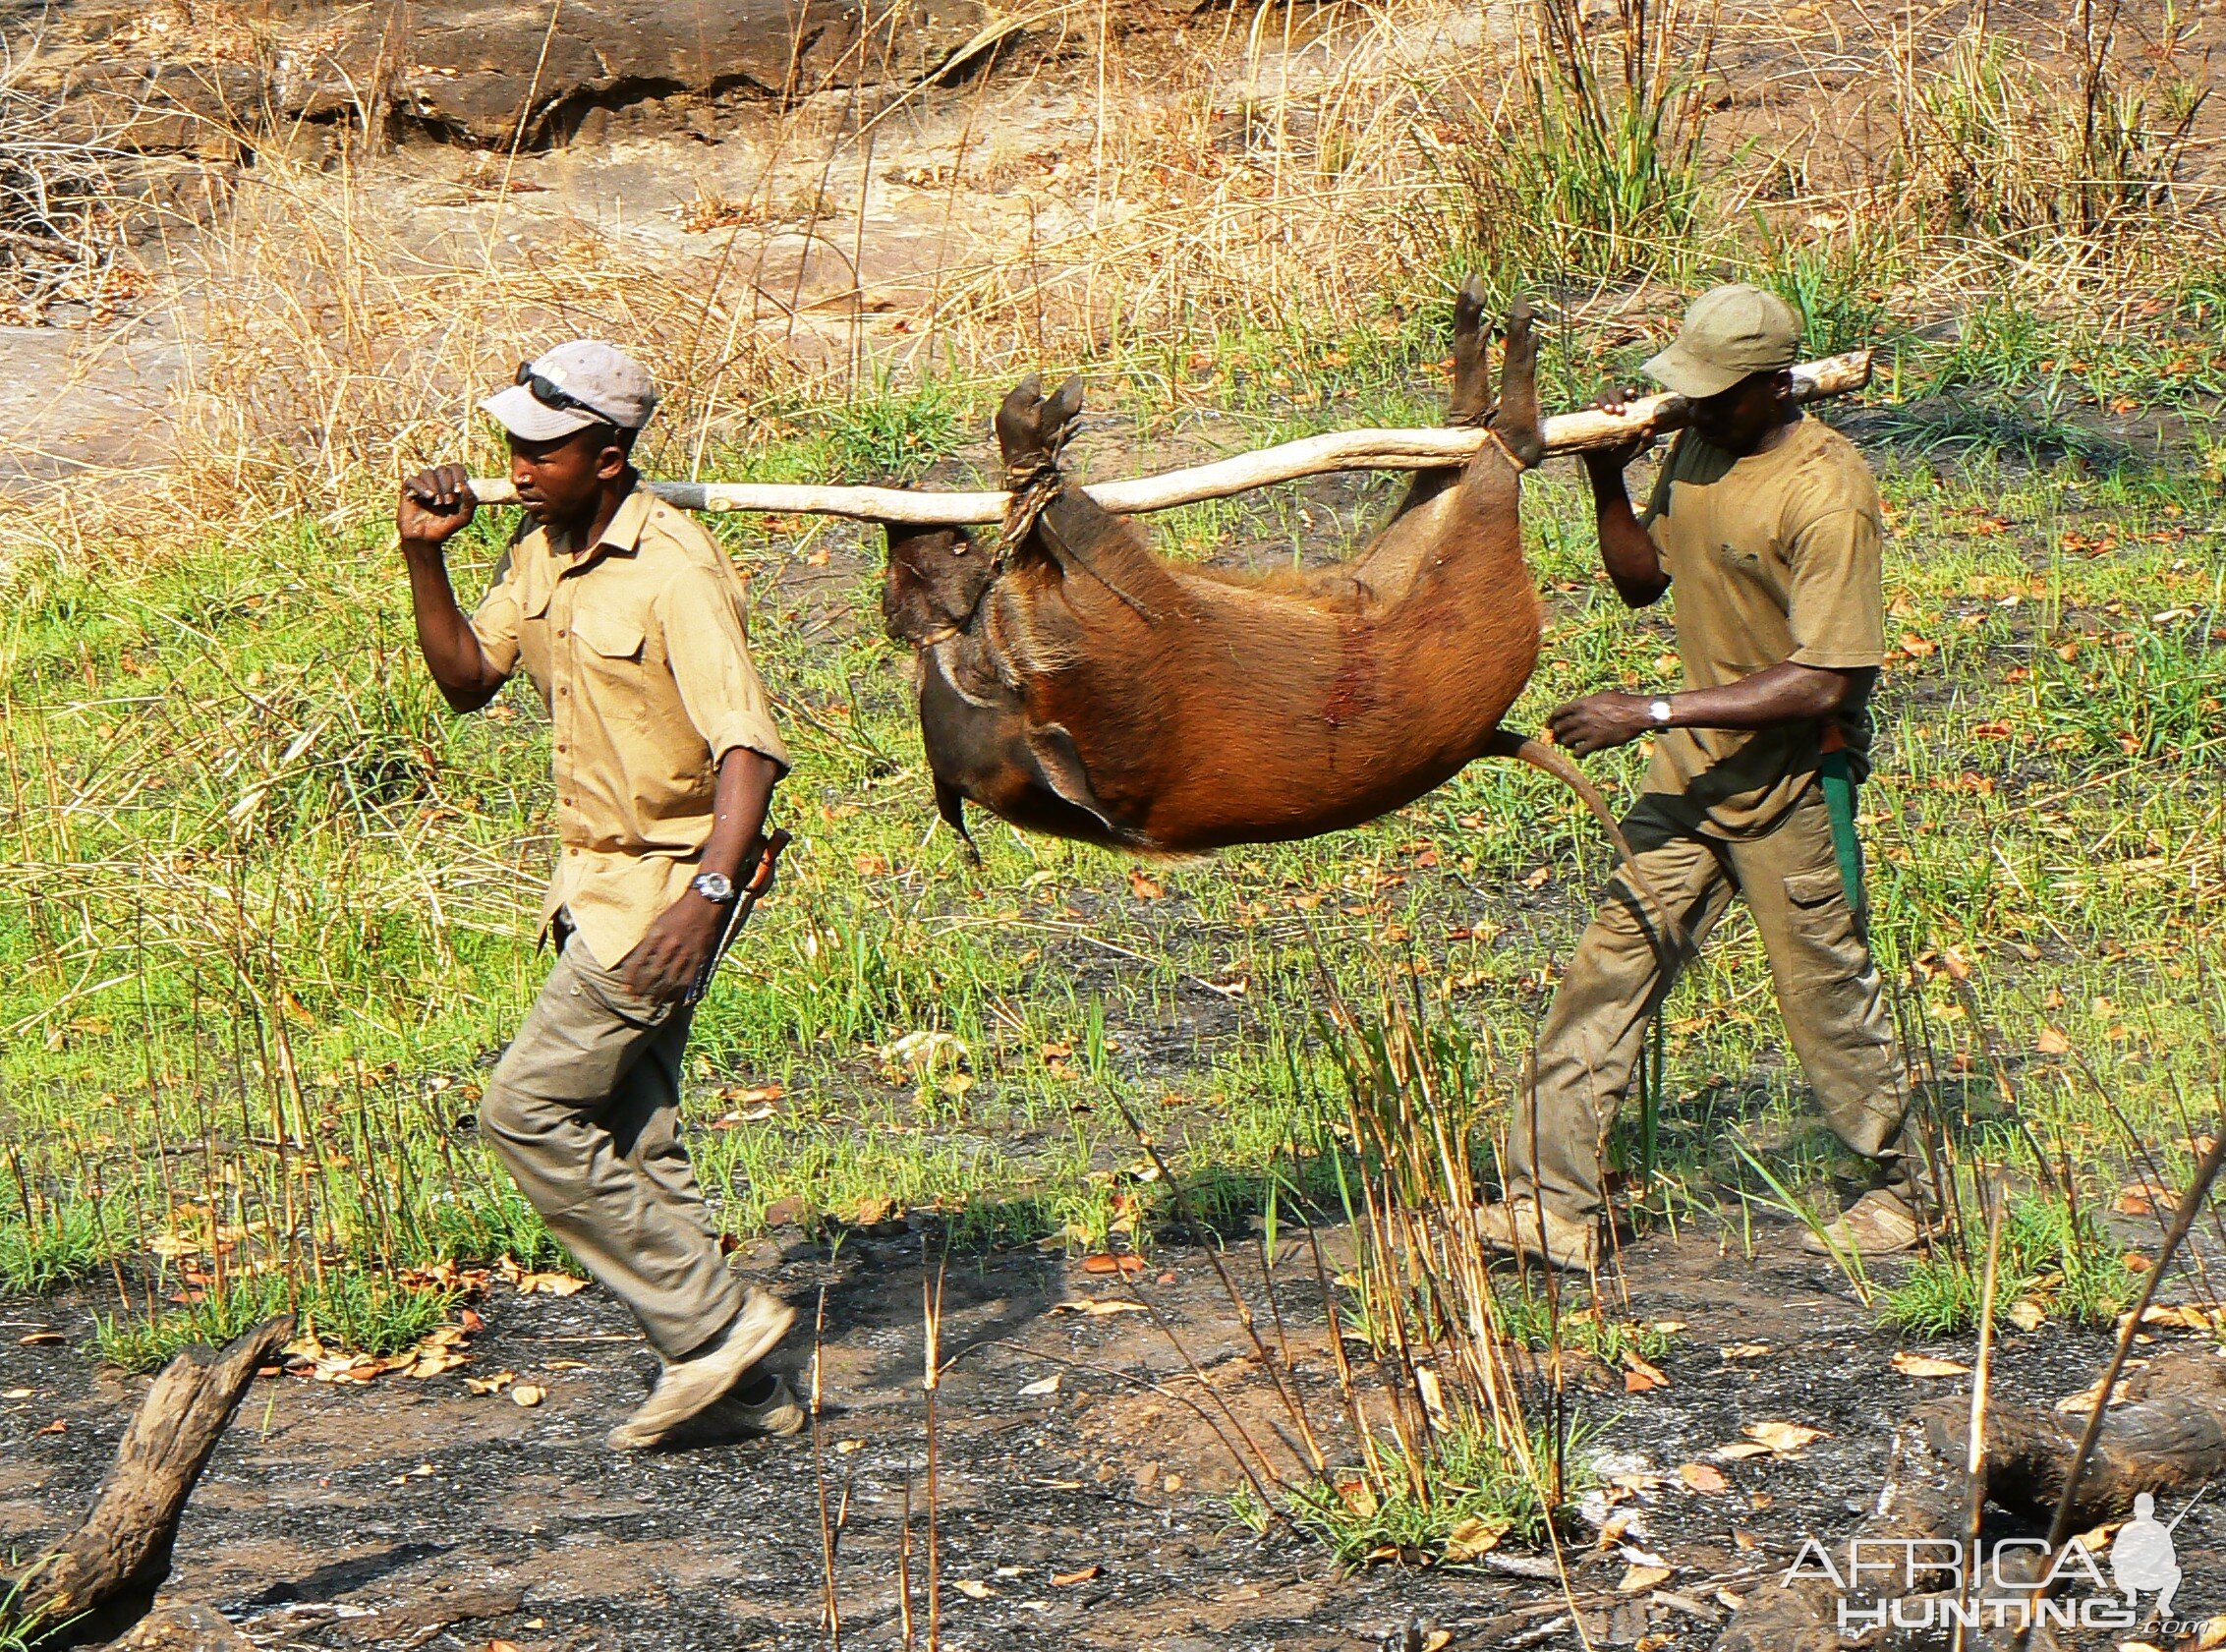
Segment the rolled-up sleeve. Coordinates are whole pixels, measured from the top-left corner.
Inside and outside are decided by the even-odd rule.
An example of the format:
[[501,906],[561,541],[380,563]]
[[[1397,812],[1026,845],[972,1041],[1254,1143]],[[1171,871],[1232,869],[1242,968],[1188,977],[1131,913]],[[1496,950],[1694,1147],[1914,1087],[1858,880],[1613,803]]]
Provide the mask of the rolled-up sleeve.
[[1844,506],[1816,517],[1796,535],[1790,558],[1789,624],[1795,647],[1792,661],[1820,668],[1851,669],[1880,666],[1885,655],[1881,524],[1869,510]]
[[750,655],[740,606],[733,585],[711,570],[691,566],[674,578],[657,599],[656,613],[663,635],[671,672],[689,718],[709,746],[714,767],[732,750],[745,747],[773,761],[785,774],[790,766],[788,754],[771,715],[766,689]]
[[494,581],[469,621],[486,662],[506,678],[513,672],[518,662],[521,614],[517,578],[513,553],[506,550],[496,569]]

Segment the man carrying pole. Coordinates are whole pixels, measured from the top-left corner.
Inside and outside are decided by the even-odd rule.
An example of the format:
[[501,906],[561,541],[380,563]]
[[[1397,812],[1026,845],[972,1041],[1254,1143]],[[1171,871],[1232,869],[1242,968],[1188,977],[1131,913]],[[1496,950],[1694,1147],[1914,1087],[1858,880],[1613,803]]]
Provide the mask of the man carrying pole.
[[[1625,825],[1636,864],[1619,872],[1560,983],[1537,1048],[1535,1083],[1511,1123],[1507,1198],[1479,1213],[1486,1242],[1574,1269],[1594,1266],[1604,1206],[1602,1164],[1606,1136],[1678,968],[1740,893],[1763,940],[1788,1034],[1833,1131],[1875,1168],[1879,1183],[1806,1244],[1866,1255],[1908,1249],[1920,1234],[1918,1165],[1906,1130],[1909,1083],[1862,920],[1851,792],[1867,769],[1869,695],[1884,655],[1880,508],[1874,480],[1853,444],[1801,412],[1792,393],[1802,320],[1785,301],[1751,286],[1728,286],[1695,300],[1676,342],[1646,365],[1650,375],[1693,404],[1642,517],[1632,511],[1622,474],[1647,443],[1585,452],[1605,570],[1627,606],[1649,606],[1672,589],[1684,691],[1660,697],[1602,692],[1559,708],[1549,721],[1557,741],[1579,756],[1654,735],[1644,793]],[[1662,935],[1655,893],[1685,934]]]
[[437,466],[404,484],[397,521],[422,652],[444,698],[458,713],[483,708],[522,664],[548,709],[560,849],[542,914],[558,961],[491,1078],[479,1111],[482,1132],[554,1234],[635,1317],[663,1364],[655,1392],[608,1439],[620,1451],[676,1444],[708,1424],[792,1435],[804,1419],[784,1382],[756,1368],[792,1325],[794,1308],[731,1274],[677,1131],[683,1054],[698,995],[747,901],[771,870],[763,828],[771,791],[789,765],[745,640],[739,580],[708,533],[643,486],[630,454],[657,400],[649,372],[608,344],[576,340],[521,367],[515,383],[480,405],[508,431],[513,483],[528,519],[468,621],[449,585],[442,546],[472,520],[477,505],[463,466]]

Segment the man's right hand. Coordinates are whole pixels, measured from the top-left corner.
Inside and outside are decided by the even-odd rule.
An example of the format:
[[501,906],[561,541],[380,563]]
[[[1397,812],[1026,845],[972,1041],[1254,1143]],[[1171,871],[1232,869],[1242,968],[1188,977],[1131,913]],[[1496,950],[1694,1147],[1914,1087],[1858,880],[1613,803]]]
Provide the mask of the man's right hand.
[[397,531],[405,551],[438,552],[438,548],[473,520],[478,502],[469,485],[469,473],[463,465],[447,464],[423,471],[403,483],[397,513]]
[[[1650,430],[1627,442],[1612,447],[1585,449],[1581,455],[1594,483],[1620,478],[1623,472],[1651,448],[1656,437]],[[1620,417],[1628,412],[1630,404],[1648,393],[1642,386],[1632,385],[1620,388],[1612,388],[1589,404],[1589,410]]]

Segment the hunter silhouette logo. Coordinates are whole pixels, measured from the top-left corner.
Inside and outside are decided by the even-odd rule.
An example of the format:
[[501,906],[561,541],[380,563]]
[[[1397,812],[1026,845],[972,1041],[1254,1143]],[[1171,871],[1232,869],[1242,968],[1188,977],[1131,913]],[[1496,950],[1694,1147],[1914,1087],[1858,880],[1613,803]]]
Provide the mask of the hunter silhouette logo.
[[2111,1575],[2125,1596],[2129,1608],[2137,1606],[2139,1592],[2154,1592],[2153,1610],[2159,1618],[2169,1618],[2172,1601],[2182,1579],[2172,1533],[2194,1504],[2193,1499],[2168,1525],[2154,1518],[2154,1497],[2144,1491],[2136,1497],[2134,1517],[2118,1531],[2109,1554]]
[[1825,1581],[1838,1593],[1837,1625],[1849,1641],[1892,1630],[1969,1628],[2130,1630],[2148,1618],[2173,1634],[2196,1628],[2171,1617],[2183,1576],[2173,1533],[2207,1488],[2200,1488],[2168,1523],[2156,1519],[2154,1496],[2144,1492],[2136,1496],[2133,1517],[2118,1529],[2105,1559],[2077,1537],[2053,1553],[2039,1536],[1965,1543],[1926,1538],[1849,1538],[1841,1555],[1809,1537],[1779,1582],[1784,1589],[1805,1580]]

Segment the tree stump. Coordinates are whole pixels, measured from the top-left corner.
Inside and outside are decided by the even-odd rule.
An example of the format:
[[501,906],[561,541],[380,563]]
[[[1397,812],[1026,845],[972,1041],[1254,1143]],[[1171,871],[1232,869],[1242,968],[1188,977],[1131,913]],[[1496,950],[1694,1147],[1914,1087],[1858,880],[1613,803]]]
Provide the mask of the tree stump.
[[0,1577],[0,1633],[15,1632],[37,1646],[69,1646],[114,1634],[143,1613],[169,1572],[176,1533],[185,1506],[254,1377],[294,1335],[292,1318],[268,1320],[215,1355],[200,1347],[184,1351],[155,1379],[118,1450],[116,1461],[88,1518],[15,1578]]
[[[2126,1514],[2138,1495],[2190,1491],[2226,1469],[2226,1361],[2206,1353],[2170,1355],[2125,1377],[2108,1413],[2075,1498],[2073,1530],[2086,1530]],[[1836,1555],[1845,1556],[1849,1539],[1965,1544],[1968,1534],[1971,1483],[1967,1472],[1969,1418],[1969,1398],[1948,1398],[1918,1406],[1897,1432],[1892,1469],[1873,1510],[1841,1540]],[[2067,1482],[2086,1417],[2028,1403],[1994,1404],[1984,1419],[1987,1517],[1980,1534],[1990,1545],[2002,1535],[2046,1530]],[[1788,1585],[1768,1581],[1750,1597],[1716,1643],[1716,1652],[1846,1652],[1851,1647],[1931,1644],[1893,1637],[1893,1630],[1851,1637],[1840,1627],[1840,1602],[1865,1614],[1896,1598],[1895,1589],[1853,1578],[1845,1595],[1827,1582],[1802,1577]],[[2011,1629],[1983,1628],[1965,1637],[1967,1652],[2011,1647],[2017,1638]],[[2041,1624],[2022,1644],[2042,1652],[2063,1644],[2051,1627]],[[1929,1573],[1929,1586],[1952,1597],[1950,1572],[1939,1567]],[[2026,1580],[2041,1575],[2035,1555]],[[1900,1597],[1920,1603],[1921,1591]]]

